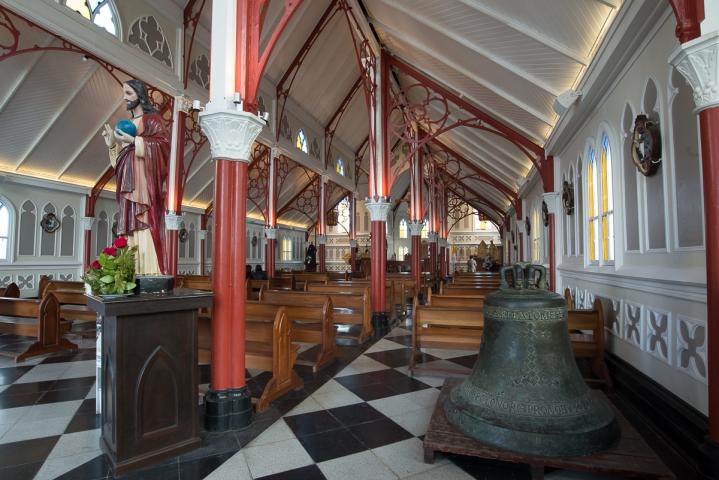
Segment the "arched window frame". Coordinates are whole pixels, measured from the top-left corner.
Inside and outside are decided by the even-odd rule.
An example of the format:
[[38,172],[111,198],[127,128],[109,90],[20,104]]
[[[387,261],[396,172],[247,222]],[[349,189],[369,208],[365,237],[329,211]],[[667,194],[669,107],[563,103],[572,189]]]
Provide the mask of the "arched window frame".
[[534,263],[541,264],[543,259],[541,248],[542,248],[542,238],[543,223],[540,218],[541,205],[535,205],[532,212],[531,232],[532,240],[532,259]]
[[613,148],[608,134],[604,130],[599,136],[599,144],[590,143],[587,149],[585,177],[587,230],[586,241],[586,264],[591,265],[613,265],[615,257],[613,196],[614,192],[613,177]]
[[303,130],[300,128],[297,133],[295,141],[295,147],[306,154],[309,152],[307,142],[307,138]]
[[402,239],[407,239],[408,233],[408,225],[406,219],[402,218],[399,224],[399,238]]
[[595,148],[592,146],[587,150],[586,169],[586,179],[587,205],[586,209],[587,221],[587,255],[588,263],[595,265],[599,263],[599,207],[601,194],[598,190],[597,157]]
[[398,249],[397,260],[402,261],[404,260],[405,255],[409,255],[409,250],[408,246],[399,246]]
[[427,239],[428,237],[428,222],[426,218],[423,222],[423,225],[421,231],[421,238],[423,239]]
[[5,209],[7,213],[7,230],[6,235],[3,235],[4,231],[0,230],[0,264],[11,264],[13,261],[13,252],[16,223],[15,224],[16,212],[14,206],[6,197],[0,196],[0,210]]
[[[81,0],[85,5],[90,15],[89,19],[82,13],[74,9],[72,5],[68,5],[68,0],[56,0],[62,5],[78,13],[84,18],[88,20],[95,25],[104,30],[109,34],[119,39],[123,38],[122,34],[123,30],[122,29],[121,18],[115,4],[114,0]],[[111,20],[115,29],[114,33],[109,30],[99,23],[97,24],[98,16],[102,14],[103,7],[107,7],[111,15]]]
[[281,255],[282,261],[292,261],[292,240],[288,237],[284,237],[282,240],[282,248]]
[[601,141],[600,147],[600,173],[599,182],[601,186],[601,198],[599,216],[600,214],[600,230],[601,234],[600,241],[600,263],[605,264],[613,264],[615,258],[614,237],[614,208],[613,168],[613,151],[609,136],[605,131],[600,137]]
[[344,161],[341,157],[336,160],[335,168],[337,173],[342,176],[346,176],[346,170],[345,166]]

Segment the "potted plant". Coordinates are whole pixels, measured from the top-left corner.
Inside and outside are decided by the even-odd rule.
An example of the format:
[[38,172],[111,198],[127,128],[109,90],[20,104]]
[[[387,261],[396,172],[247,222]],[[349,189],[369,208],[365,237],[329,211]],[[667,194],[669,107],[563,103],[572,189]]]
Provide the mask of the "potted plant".
[[138,246],[129,247],[126,238],[120,237],[115,239],[111,247],[106,247],[100,255],[98,259],[93,262],[88,270],[82,278],[93,294],[105,297],[131,295],[136,286],[135,279],[135,255]]

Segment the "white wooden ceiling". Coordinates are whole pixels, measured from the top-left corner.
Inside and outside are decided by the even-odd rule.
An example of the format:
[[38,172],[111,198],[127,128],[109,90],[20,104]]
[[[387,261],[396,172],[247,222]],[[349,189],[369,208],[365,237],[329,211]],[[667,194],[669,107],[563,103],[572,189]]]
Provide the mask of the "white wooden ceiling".
[[[542,146],[558,120],[551,107],[557,95],[577,85],[623,0],[363,0],[368,22],[373,26],[382,45],[395,56],[419,70],[475,106]],[[113,124],[126,114],[116,81],[101,67],[77,54],[46,52],[25,54],[3,61],[0,75],[0,169],[91,187],[107,168],[106,150],[99,132],[105,122]],[[346,19],[341,12],[335,16],[307,56],[292,87],[291,97],[322,126],[326,124],[360,75]],[[531,161],[511,143],[492,134],[461,126],[440,136],[441,141],[515,191],[531,167]],[[267,66],[266,83],[277,84],[331,0],[307,0],[289,24]],[[183,202],[202,207],[212,201],[214,165],[210,160],[207,145],[199,153],[191,169]],[[368,124],[364,96],[361,90],[354,95],[335,135],[354,152],[367,136]],[[464,183],[506,209],[510,204],[504,195],[486,183],[469,178]],[[291,174],[278,204],[283,205],[307,184],[307,177],[299,172]],[[32,35],[33,43],[48,45],[58,41],[40,30],[23,27],[23,35]],[[282,0],[272,0],[266,16],[267,26],[275,23],[281,14]],[[211,0],[207,0],[200,24],[206,32],[211,26]],[[312,224],[304,215],[288,211],[285,221],[306,225]],[[414,83],[414,79],[398,71],[396,77],[402,87]],[[462,118],[463,113],[456,105],[450,105],[452,118]],[[400,195],[406,180],[402,177],[391,193]],[[180,11],[187,0],[171,0]]]

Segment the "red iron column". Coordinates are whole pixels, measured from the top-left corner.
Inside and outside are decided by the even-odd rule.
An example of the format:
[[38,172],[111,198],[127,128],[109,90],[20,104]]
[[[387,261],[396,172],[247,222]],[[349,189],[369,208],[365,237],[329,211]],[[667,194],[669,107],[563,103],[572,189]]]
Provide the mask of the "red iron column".
[[423,225],[422,219],[417,221],[412,221],[408,224],[411,235],[411,272],[418,289],[422,287],[422,279],[421,262],[422,258],[421,239],[421,232]]
[[177,276],[179,230],[181,226],[181,211],[183,191],[184,151],[186,122],[186,118],[192,103],[188,97],[176,95],[174,104],[171,152],[168,180],[167,205],[167,213],[165,217],[166,232],[165,245],[165,274],[173,276]]
[[273,278],[275,272],[277,227],[277,168],[279,153],[278,147],[273,147],[270,152],[270,163],[268,171],[269,178],[267,180],[267,197],[266,201],[267,209],[267,224],[265,230],[266,243],[265,260],[265,269],[268,280]]

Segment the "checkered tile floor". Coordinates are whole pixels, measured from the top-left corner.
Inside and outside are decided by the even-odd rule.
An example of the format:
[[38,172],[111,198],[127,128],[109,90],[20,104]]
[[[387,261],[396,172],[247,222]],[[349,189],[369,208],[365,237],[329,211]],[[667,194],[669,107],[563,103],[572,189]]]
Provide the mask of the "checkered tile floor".
[[[265,412],[256,416],[251,427],[242,431],[204,434],[202,447],[157,466],[120,477],[124,479],[203,479],[215,480],[274,479],[396,479],[401,478],[442,480],[482,478],[508,480],[530,478],[526,467],[462,457],[439,455],[434,465],[425,464],[422,459],[422,441],[444,378],[430,375],[408,375],[411,334],[406,328],[397,327],[383,338],[378,337],[363,346],[342,346],[338,363],[315,375],[306,367],[296,367],[305,382],[303,390],[286,395]],[[99,449],[99,415],[95,415],[94,358],[94,340],[72,339],[83,347],[77,354],[58,354],[16,365],[11,361],[0,359],[0,479],[113,479],[109,463]],[[464,351],[425,349],[421,366],[467,374],[477,357]],[[266,373],[248,371],[248,387],[256,397],[269,379]],[[596,476],[580,476],[566,472],[552,472],[547,479],[600,479]],[[0,348],[11,346],[19,338],[0,334]],[[313,358],[313,348],[308,348],[300,357]]]

